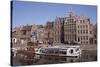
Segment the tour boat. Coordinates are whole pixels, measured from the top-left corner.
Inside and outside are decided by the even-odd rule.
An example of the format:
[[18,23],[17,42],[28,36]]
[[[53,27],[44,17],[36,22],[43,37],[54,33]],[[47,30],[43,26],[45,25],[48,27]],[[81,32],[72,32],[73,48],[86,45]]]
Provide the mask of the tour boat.
[[47,55],[60,56],[71,56],[69,57],[74,56],[72,57],[76,56],[80,56],[81,54],[80,46],[68,46],[64,45],[66,46],[62,45],[58,45],[60,46],[54,46],[42,47],[35,49],[35,53],[39,55]]

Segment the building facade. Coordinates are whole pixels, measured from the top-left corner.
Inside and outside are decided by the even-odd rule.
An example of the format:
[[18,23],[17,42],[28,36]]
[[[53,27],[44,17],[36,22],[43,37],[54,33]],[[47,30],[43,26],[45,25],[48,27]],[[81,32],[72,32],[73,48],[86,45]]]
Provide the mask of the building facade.
[[47,43],[52,45],[53,44],[54,34],[54,28],[53,30],[54,25],[54,21],[48,21],[45,26],[46,34],[45,33],[46,39],[46,40],[49,42]]
[[69,12],[65,20],[64,25],[64,41],[70,43],[68,42],[72,43],[76,43],[85,44],[83,45],[88,44],[92,44],[93,34],[93,26],[90,21],[90,19],[85,17],[86,16],[77,16],[72,13],[74,12]]
[[93,26],[90,19],[84,16],[79,16],[75,15],[72,11],[69,11],[67,15],[68,16],[62,17],[56,17],[55,21],[49,21],[45,24],[47,25],[42,26],[44,25],[34,25],[36,24],[30,25],[24,25],[14,28],[12,32],[13,41],[16,41],[14,42],[24,44],[29,41],[34,42],[38,42],[36,41],[40,42],[44,44],[49,44],[53,45],[51,44],[57,45],[55,44],[66,43],[64,44],[71,43],[78,43],[82,45],[92,44],[96,44],[97,42],[97,25]]
[[70,42],[75,41],[73,42],[77,41],[77,39],[76,35],[77,37],[76,28],[77,30],[76,25],[76,20],[75,16],[73,16],[72,12],[69,12],[67,17],[65,18],[64,27],[64,42],[67,42],[65,43]]
[[64,22],[64,18],[60,17],[56,17],[54,24],[54,28],[53,26],[54,32],[54,43],[62,43],[64,40],[64,27],[63,26]]
[[24,25],[16,27],[15,27],[13,31],[12,32],[12,43],[13,45],[11,46],[16,47],[20,47],[18,46],[23,47],[27,45],[27,41],[28,43],[31,39],[31,35],[30,37],[31,33],[31,27],[33,26],[29,25]]

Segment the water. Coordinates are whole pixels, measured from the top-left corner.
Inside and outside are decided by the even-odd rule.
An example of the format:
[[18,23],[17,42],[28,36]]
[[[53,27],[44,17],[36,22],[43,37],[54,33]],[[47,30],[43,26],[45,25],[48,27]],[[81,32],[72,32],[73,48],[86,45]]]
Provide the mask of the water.
[[82,55],[78,57],[68,57],[54,56],[45,56],[41,55],[43,56],[32,54],[26,54],[28,55],[19,54],[15,57],[12,58],[12,62],[13,66],[26,65],[35,65],[46,64],[50,64],[63,63],[68,63],[81,62],[86,62],[93,61],[97,61],[97,51],[96,50],[88,51],[84,50],[83,52],[82,50]]

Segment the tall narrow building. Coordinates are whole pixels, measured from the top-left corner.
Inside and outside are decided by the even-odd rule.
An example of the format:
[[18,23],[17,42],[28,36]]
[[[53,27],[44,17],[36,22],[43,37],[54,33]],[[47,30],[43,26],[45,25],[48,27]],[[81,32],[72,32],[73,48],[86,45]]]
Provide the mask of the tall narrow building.
[[90,19],[84,16],[78,16],[74,15],[72,11],[69,11],[68,14],[65,19],[64,26],[64,42],[67,42],[70,43],[68,42],[73,43],[88,44],[91,44],[93,36],[93,27],[90,21]]
[[64,18],[58,17],[56,17],[54,24],[54,43],[60,43],[64,42],[64,31],[63,28],[64,30],[63,26],[64,22]]
[[46,24],[45,30],[47,31],[47,38],[46,39],[48,40],[48,44],[53,44],[54,34],[53,36],[54,32],[53,27],[54,21],[48,21]]
[[75,41],[73,42],[77,41],[77,34],[76,29],[77,31],[76,23],[77,19],[76,18],[73,14],[72,12],[69,12],[67,17],[65,18],[64,27],[64,41],[66,42],[70,42]]

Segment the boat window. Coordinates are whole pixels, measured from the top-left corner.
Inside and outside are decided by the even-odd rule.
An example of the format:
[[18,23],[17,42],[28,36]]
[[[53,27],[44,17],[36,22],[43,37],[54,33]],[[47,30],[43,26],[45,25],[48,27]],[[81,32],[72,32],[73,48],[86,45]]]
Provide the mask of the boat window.
[[63,50],[62,54],[66,54],[65,50],[64,52]]
[[73,52],[72,48],[70,52],[71,52],[72,55]]
[[75,50],[78,51],[80,49],[78,48]]
[[44,50],[40,50],[40,52],[45,53],[47,52]]

